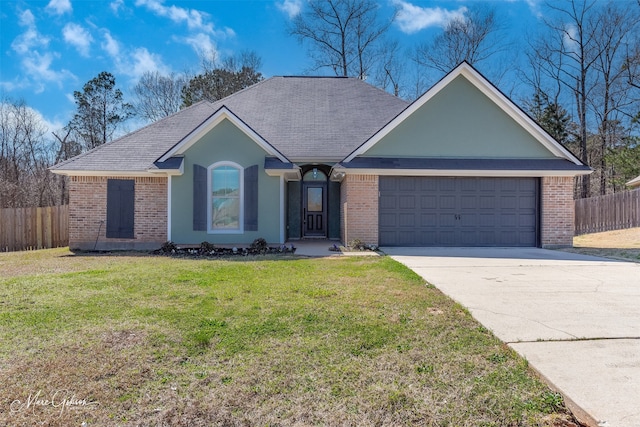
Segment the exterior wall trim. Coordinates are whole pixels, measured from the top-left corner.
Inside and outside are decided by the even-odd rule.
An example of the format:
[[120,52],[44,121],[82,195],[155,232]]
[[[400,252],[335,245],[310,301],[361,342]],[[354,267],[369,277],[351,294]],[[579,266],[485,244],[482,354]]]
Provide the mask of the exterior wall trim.
[[172,240],[171,236],[172,218],[172,207],[171,209],[172,203],[172,177],[168,175],[167,182],[167,242]]
[[284,244],[286,239],[285,235],[286,219],[287,214],[286,209],[286,182],[285,177],[281,175],[280,178],[280,190],[279,194],[280,198],[279,202],[280,210],[280,242],[278,243]]
[[397,176],[470,176],[493,177],[531,177],[554,176],[560,176],[573,177],[577,175],[587,175],[593,171],[568,171],[546,170],[475,170],[461,169],[457,170],[449,169],[362,169],[338,167],[334,167],[333,172],[337,173],[360,175]]
[[53,174],[64,175],[72,177],[126,177],[165,177],[169,175],[166,171],[159,172],[139,171],[83,171],[73,170],[51,169],[50,170]]

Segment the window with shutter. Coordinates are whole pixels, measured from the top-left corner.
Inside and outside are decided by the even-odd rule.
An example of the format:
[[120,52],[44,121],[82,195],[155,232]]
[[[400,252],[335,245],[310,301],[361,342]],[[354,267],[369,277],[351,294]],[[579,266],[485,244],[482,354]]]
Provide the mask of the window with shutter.
[[106,238],[119,238],[134,239],[135,187],[135,180],[107,179],[107,213]]
[[255,165],[245,168],[233,162],[222,161],[205,168],[199,165],[194,165],[193,178],[193,229],[197,231],[207,231],[214,234],[221,233],[234,233],[239,234],[245,231],[258,231],[258,180],[259,166]]

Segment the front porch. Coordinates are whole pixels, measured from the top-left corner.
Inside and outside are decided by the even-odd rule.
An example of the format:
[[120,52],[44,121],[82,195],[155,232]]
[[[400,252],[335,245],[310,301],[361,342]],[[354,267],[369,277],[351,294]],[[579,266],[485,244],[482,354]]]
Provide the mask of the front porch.
[[301,181],[287,181],[286,212],[286,239],[296,242],[305,239],[325,239],[334,240],[337,244],[341,237],[340,226],[340,196],[341,186],[340,182],[330,180],[330,166],[319,164],[301,166]]

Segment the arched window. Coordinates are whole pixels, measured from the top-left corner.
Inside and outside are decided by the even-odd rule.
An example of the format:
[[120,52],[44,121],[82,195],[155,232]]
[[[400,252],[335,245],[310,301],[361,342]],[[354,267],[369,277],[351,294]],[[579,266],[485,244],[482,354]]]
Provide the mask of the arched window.
[[208,210],[209,226],[209,231],[215,233],[243,233],[243,195],[244,191],[243,172],[244,169],[238,164],[231,162],[217,162],[209,167],[209,189],[210,201]]
[[326,181],[327,179],[327,175],[317,168],[314,168],[305,173],[303,177],[303,181]]

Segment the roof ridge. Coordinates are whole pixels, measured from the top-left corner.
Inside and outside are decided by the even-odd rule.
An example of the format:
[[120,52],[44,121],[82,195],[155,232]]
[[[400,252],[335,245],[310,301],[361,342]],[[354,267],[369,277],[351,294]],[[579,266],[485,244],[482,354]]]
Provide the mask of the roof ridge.
[[[271,76],[273,77],[265,78],[251,85],[233,93],[217,100],[215,101],[205,101],[208,102],[212,105],[219,103],[220,103],[248,90],[256,87],[263,84],[264,83],[276,78],[278,76]],[[218,110],[214,108],[214,110],[216,110],[217,111]]]
[[311,75],[283,75],[281,76],[272,76],[274,77],[287,78],[316,79],[324,79],[322,78],[331,79],[351,79],[362,80],[360,79],[355,77],[347,76],[333,76]]

